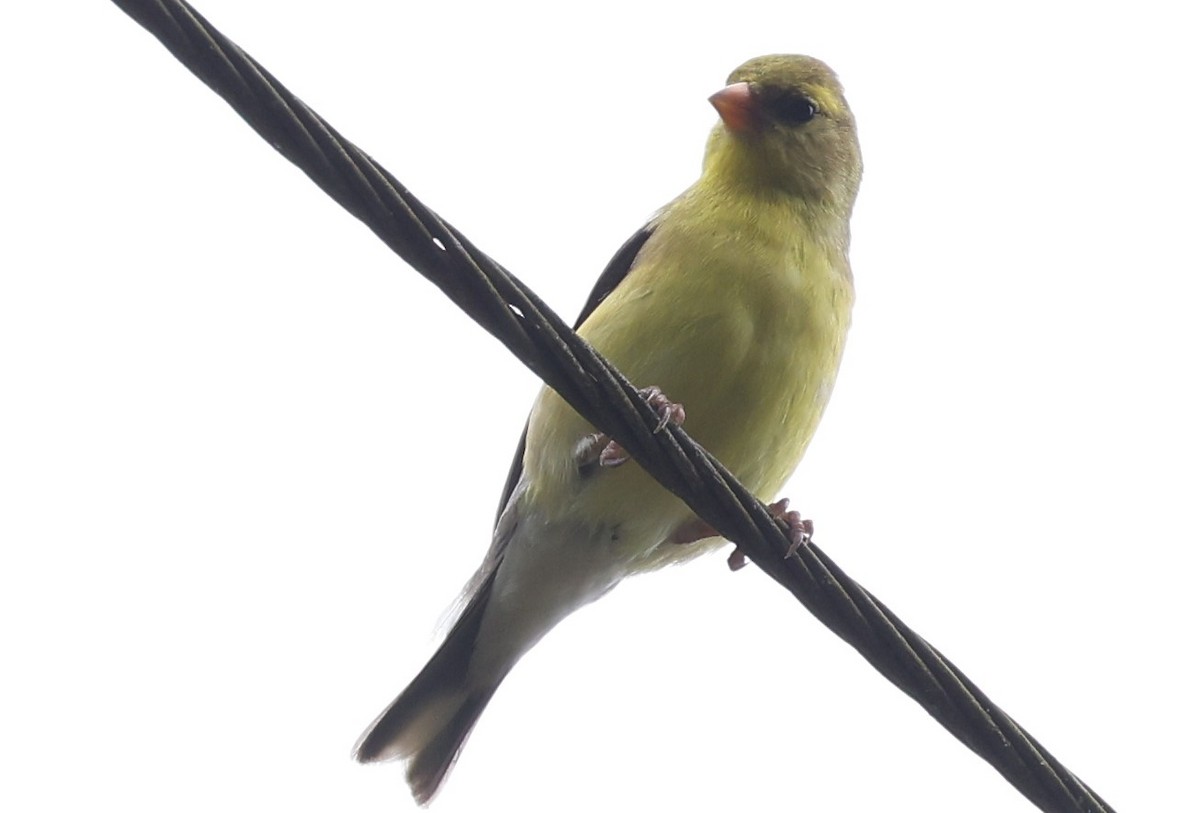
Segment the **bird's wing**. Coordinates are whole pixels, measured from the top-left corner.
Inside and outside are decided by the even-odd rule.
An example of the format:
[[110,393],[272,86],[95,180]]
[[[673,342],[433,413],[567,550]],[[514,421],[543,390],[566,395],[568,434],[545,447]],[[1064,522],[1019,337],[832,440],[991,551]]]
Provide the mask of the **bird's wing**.
[[633,235],[619,248],[597,280],[572,328],[578,330],[586,319],[592,314],[599,305],[626,277],[633,266],[635,258],[657,227],[657,218],[649,222]]
[[[657,226],[656,217],[639,230],[622,245],[609,262],[596,282],[573,326],[576,331],[599,305],[625,278],[633,266],[636,257]],[[504,487],[496,515],[497,524],[522,475],[528,428],[528,421],[522,432]]]

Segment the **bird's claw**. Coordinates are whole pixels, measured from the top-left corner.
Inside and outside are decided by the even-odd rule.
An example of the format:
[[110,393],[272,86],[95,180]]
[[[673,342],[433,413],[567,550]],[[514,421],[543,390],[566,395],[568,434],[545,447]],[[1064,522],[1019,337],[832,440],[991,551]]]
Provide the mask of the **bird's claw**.
[[646,400],[648,404],[659,416],[659,422],[655,429],[655,434],[661,431],[669,424],[682,425],[686,418],[686,413],[682,405],[672,402],[657,385],[639,390],[639,394]]
[[735,546],[727,559],[727,565],[733,573],[743,568],[747,563],[747,559],[745,554],[740,547]]
[[[812,520],[802,518],[798,511],[788,509],[789,501],[786,497],[769,505],[768,510],[773,518],[782,523],[790,543],[784,558],[794,557],[799,549],[810,542],[814,531],[814,526]],[[740,547],[735,547],[727,559],[727,564],[730,570],[735,572],[743,568],[747,562],[747,557]]]
[[[581,466],[596,462],[600,467],[609,468],[620,466],[630,458],[622,446],[603,432],[585,437],[577,449],[576,456]],[[652,386],[638,390],[640,394],[660,418],[654,432],[661,432],[668,424],[681,425],[687,416],[682,405],[672,402],[659,387]]]
[[619,466],[626,462],[630,457],[623,447],[614,440],[609,439],[607,435],[601,436],[607,441],[599,455],[598,462],[601,467],[608,468]]
[[798,550],[810,542],[814,531],[814,525],[811,519],[803,519],[798,511],[788,509],[790,502],[786,497],[769,505],[768,510],[773,518],[782,523],[790,544],[784,558],[789,558],[795,556]]
[[[802,518],[798,511],[788,510],[790,502],[786,497],[767,506],[770,516],[783,525],[790,543],[784,558],[795,556],[801,547],[809,543],[814,531],[814,526],[812,520]],[[669,539],[676,544],[688,544],[701,539],[717,536],[718,532],[712,526],[700,519],[695,518],[677,528]],[[736,572],[747,565],[747,558],[743,550],[736,546],[727,559],[727,564],[730,570]]]

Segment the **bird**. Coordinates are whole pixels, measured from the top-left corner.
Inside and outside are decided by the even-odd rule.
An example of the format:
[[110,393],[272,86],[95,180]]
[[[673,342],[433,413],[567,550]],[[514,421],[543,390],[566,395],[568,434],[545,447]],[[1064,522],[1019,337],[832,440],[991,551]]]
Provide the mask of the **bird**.
[[[700,177],[620,247],[600,276],[575,324],[576,331],[635,384],[665,422],[678,423],[761,500],[772,500],[798,465],[830,397],[845,345],[855,291],[849,262],[850,218],[863,172],[855,122],[836,74],[812,56],[775,54],[753,58],[735,69],[709,100],[719,115],[705,146]],[[535,399],[502,495],[490,549],[461,597],[458,617],[428,663],[358,739],[353,756],[362,763],[402,759],[414,801],[427,806],[441,786],[479,717],[516,662],[562,619],[613,589],[623,578],[695,558],[724,544],[722,539],[551,389],[544,386]],[[781,500],[770,505],[798,545],[812,528]]]

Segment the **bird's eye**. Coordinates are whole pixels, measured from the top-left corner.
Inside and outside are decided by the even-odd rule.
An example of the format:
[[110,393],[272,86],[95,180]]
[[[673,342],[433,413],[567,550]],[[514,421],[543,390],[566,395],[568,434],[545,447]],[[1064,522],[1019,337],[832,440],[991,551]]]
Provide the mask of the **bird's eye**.
[[797,93],[785,93],[768,102],[768,107],[778,120],[785,124],[792,125],[798,125],[810,121],[817,115],[819,111],[815,103],[807,97]]

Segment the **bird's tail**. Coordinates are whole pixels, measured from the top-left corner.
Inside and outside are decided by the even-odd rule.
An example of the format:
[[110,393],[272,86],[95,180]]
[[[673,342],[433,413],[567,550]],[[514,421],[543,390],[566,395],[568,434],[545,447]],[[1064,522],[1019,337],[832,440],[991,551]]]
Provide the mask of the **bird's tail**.
[[355,758],[363,763],[400,759],[407,760],[407,780],[415,800],[423,806],[431,800],[455,762],[469,734],[505,675],[497,675],[490,685],[477,686],[468,681],[468,669],[495,572],[472,597],[466,609],[434,656],[404,691],[382,712],[361,737],[355,747]]

